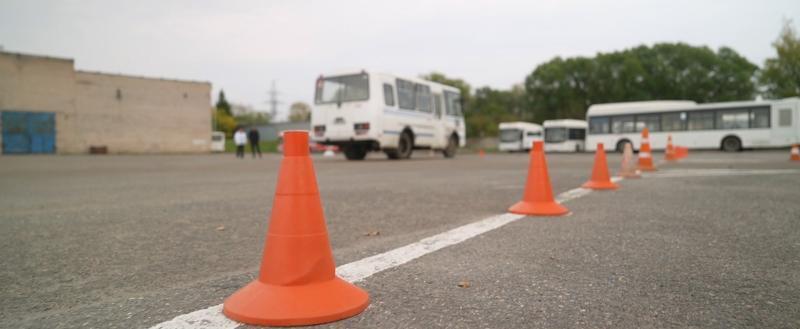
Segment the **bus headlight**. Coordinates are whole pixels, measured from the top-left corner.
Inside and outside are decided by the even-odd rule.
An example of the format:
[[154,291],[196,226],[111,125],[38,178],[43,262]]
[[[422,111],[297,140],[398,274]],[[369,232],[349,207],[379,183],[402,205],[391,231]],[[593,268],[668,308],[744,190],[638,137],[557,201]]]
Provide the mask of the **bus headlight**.
[[369,131],[370,127],[370,124],[368,123],[358,123],[354,124],[354,129],[357,135],[361,135],[365,134]]

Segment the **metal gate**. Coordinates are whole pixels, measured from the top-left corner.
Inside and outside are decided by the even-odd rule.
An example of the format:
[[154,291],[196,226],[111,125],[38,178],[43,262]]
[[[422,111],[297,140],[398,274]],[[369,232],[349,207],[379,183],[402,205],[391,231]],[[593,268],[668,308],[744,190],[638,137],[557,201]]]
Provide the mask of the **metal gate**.
[[2,145],[4,154],[47,153],[54,153],[55,149],[55,118],[54,113],[44,112],[29,112],[3,111],[0,119],[2,122]]

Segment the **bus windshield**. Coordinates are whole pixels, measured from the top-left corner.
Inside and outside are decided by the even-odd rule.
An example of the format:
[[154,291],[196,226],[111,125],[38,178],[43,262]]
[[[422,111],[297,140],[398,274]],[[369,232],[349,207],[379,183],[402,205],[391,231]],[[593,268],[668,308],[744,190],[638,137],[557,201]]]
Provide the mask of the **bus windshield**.
[[315,103],[318,104],[335,103],[339,104],[343,102],[362,101],[369,99],[369,80],[367,74],[357,74],[355,75],[349,75],[324,78],[317,81]]
[[557,143],[564,142],[567,138],[567,129],[562,127],[556,127],[552,128],[545,128],[545,143]]
[[516,142],[521,140],[522,136],[521,131],[518,129],[501,129],[500,132],[499,137],[501,142]]

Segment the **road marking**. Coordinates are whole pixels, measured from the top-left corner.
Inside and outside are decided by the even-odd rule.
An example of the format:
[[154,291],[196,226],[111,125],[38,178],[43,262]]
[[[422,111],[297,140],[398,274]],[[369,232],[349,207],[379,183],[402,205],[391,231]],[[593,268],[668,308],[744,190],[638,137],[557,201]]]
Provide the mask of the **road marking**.
[[800,173],[800,170],[790,169],[672,169],[659,172],[653,172],[644,174],[646,177],[659,178],[694,177],[728,176],[745,175],[765,175],[788,174],[795,174]]
[[[336,272],[342,279],[355,283],[363,280],[375,274],[391,268],[396,267],[433,252],[462,242],[474,237],[489,232],[527,216],[507,213],[494,216],[461,226],[439,234],[425,238],[414,243],[337,267]],[[230,320],[222,314],[222,303],[207,308],[178,316],[168,321],[155,325],[150,329],[234,329],[243,324]],[[559,194],[556,198],[558,202],[562,203],[582,197],[592,192],[592,190],[579,187]],[[611,181],[616,182],[621,181],[622,177],[613,177]]]

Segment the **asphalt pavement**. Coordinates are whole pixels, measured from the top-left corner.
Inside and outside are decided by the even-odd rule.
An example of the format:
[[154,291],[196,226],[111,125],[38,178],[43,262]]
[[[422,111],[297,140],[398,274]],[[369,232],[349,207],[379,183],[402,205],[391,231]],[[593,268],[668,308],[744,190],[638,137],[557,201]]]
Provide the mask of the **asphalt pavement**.
[[[637,180],[622,180],[618,191],[592,193],[565,203],[573,214],[556,218],[528,217],[374,275],[357,284],[370,292],[371,306],[354,318],[322,326],[337,328],[687,328],[800,328],[800,164],[788,162],[788,150],[734,153],[694,152],[680,163],[660,163],[659,172]],[[0,164],[0,328],[148,328],[186,313],[214,305],[256,277],[281,156],[239,159],[226,155],[100,156],[2,156]],[[378,155],[356,162],[313,156],[336,264],[343,265],[402,246],[503,212],[522,195],[528,160],[527,154],[460,155],[453,160],[418,152],[411,161],[389,161]],[[576,188],[590,176],[593,154],[548,154],[551,178],[555,194]],[[609,164],[615,172],[621,157],[609,154]]]

